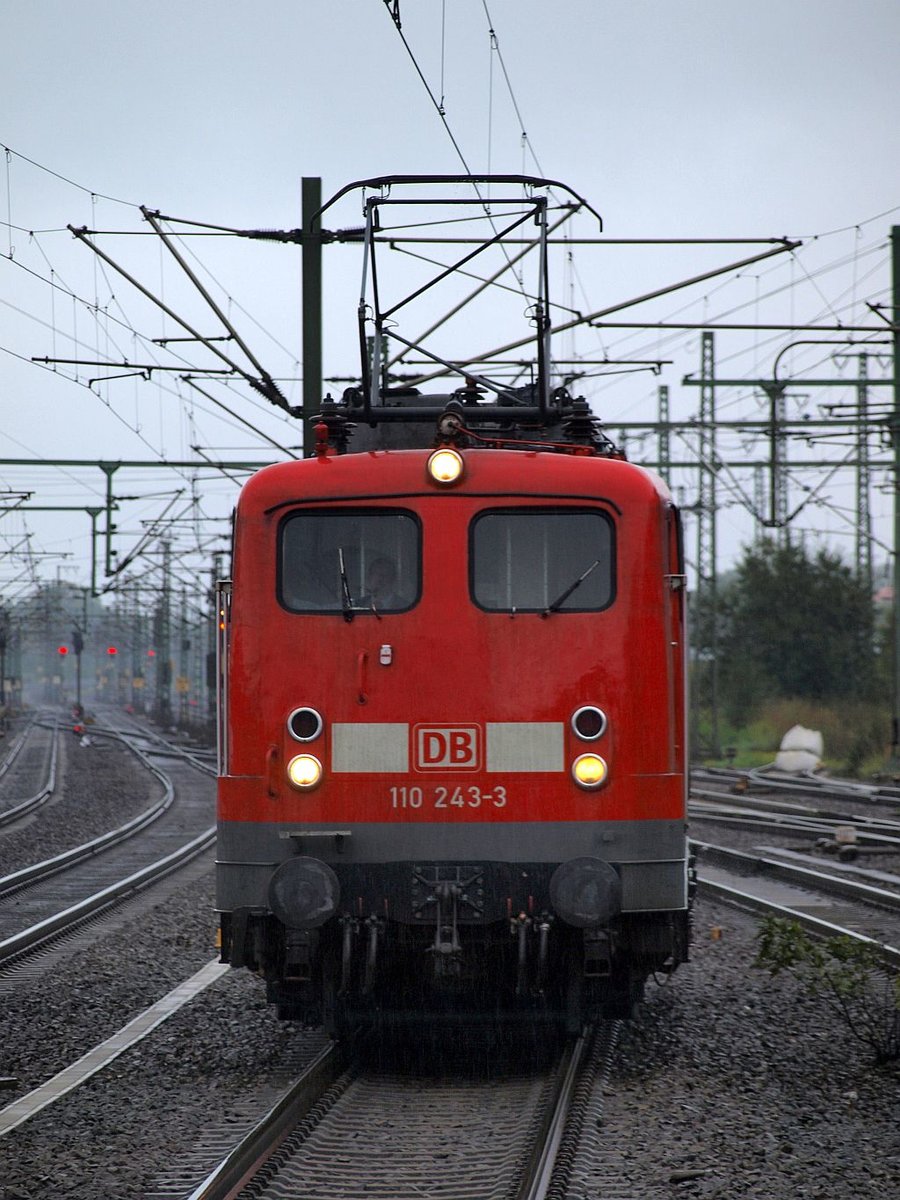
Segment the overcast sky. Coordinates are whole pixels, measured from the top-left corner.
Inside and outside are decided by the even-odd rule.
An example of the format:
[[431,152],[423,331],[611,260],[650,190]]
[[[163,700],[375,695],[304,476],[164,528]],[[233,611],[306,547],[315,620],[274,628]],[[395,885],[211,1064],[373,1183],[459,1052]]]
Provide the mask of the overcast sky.
[[[890,225],[900,222],[900,5],[894,0],[638,0],[615,4],[599,0],[399,0],[403,41],[383,0],[159,3],[8,1],[3,5],[5,57],[0,83],[0,300],[0,429],[3,458],[137,460],[207,456],[264,461],[279,455],[263,436],[296,448],[300,431],[239,384],[209,388],[261,431],[255,434],[169,374],[90,384],[108,368],[32,365],[32,357],[145,361],[149,339],[182,332],[67,231],[66,225],[145,233],[139,204],[177,217],[241,228],[292,228],[300,224],[300,179],[319,175],[326,196],[355,179],[387,174],[472,171],[540,174],[564,181],[602,214],[607,237],[798,237],[801,250],[623,315],[623,319],[764,322],[880,324],[865,304],[890,300]],[[189,243],[196,267],[267,369],[299,401],[300,359],[299,251],[294,247],[198,238]],[[607,329],[567,339],[564,356],[671,359],[662,371],[583,380],[580,388],[613,432],[617,421],[654,421],[660,383],[670,386],[672,417],[686,421],[696,410],[698,393],[680,382],[700,365],[697,333],[666,337]],[[121,501],[116,549],[124,559],[156,518],[177,519],[169,533],[208,552],[222,540],[236,481],[123,468],[113,480]],[[751,254],[745,246],[705,250],[584,248],[562,267],[556,294],[586,313]],[[16,548],[0,566],[0,593],[14,596],[30,576],[88,582],[91,526],[86,512],[14,513],[0,519],[0,548]],[[353,375],[358,247],[326,247],[325,374]],[[792,475],[791,508],[821,484],[795,525],[853,559],[853,472]],[[96,240],[149,288],[212,335],[221,332],[154,238],[102,236]],[[0,485],[37,507],[102,505],[106,479],[99,469],[0,466]],[[716,334],[718,372],[745,379],[771,375],[774,357],[794,338],[749,332]],[[754,532],[742,500],[753,496],[753,476],[736,468],[723,477],[720,553],[725,566]],[[784,361],[794,377],[856,377],[855,347],[799,346]],[[748,387],[717,392],[722,415],[757,419],[764,411],[761,394]],[[886,470],[872,486],[878,559],[884,559],[890,528]],[[820,404],[854,400],[855,388],[798,391],[790,412],[818,415]],[[766,447],[732,438],[722,444],[730,457],[764,458]],[[695,498],[696,474],[684,470],[672,479],[687,508]],[[884,378],[890,369],[882,346],[871,346],[870,376]],[[336,227],[359,223],[356,201],[334,216]],[[479,346],[455,346],[460,355],[501,341],[481,329]],[[653,439],[630,446],[637,460],[656,454]],[[672,457],[688,458],[692,442],[675,438]],[[802,453],[847,454],[847,445]],[[442,104],[454,146],[434,104]],[[579,217],[582,237],[597,232]]]

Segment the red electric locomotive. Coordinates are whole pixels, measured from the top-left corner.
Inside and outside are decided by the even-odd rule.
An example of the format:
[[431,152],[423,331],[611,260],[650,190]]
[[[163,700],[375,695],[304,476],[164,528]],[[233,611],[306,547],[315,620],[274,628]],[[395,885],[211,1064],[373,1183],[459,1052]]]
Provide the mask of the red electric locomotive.
[[651,971],[671,969],[686,957],[688,936],[684,587],[678,515],[663,481],[617,454],[583,403],[539,380],[526,390],[496,387],[489,403],[468,365],[463,389],[438,396],[386,387],[364,376],[362,388],[323,408],[313,457],[263,469],[243,488],[236,515],[232,582],[222,587],[218,888],[223,960],[259,972],[280,1015],[324,1023],[337,1032],[358,1020],[445,1015],[464,1021],[519,1016],[575,1029],[596,1015],[629,1013]]

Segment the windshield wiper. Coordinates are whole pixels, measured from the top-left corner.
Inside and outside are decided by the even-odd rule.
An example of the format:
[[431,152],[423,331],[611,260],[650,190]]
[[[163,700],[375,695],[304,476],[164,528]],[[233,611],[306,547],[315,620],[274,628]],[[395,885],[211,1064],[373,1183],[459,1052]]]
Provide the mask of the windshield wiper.
[[341,586],[342,605],[343,617],[346,622],[352,622],[354,616],[353,609],[353,602],[348,579],[345,568],[343,549],[339,547],[338,551]]
[[558,611],[562,605],[595,569],[599,565],[601,560],[598,558],[568,587],[549,605],[543,611],[541,615],[545,618],[552,612]]

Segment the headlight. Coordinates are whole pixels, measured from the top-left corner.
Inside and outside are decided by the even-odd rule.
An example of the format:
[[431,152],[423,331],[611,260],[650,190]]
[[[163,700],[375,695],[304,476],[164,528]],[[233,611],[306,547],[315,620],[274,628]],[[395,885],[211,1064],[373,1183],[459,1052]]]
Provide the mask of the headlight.
[[457,482],[462,477],[464,466],[462,456],[455,450],[449,447],[442,447],[434,452],[429,458],[427,464],[428,475],[438,484],[447,485]]
[[287,774],[292,785],[301,790],[310,790],[316,787],[322,778],[323,770],[321,762],[314,755],[302,754],[291,759],[287,766]]
[[323,728],[323,721],[321,715],[315,710],[309,707],[297,707],[289,716],[287,722],[288,731],[295,740],[302,742],[310,742],[319,736]]
[[580,786],[586,789],[597,789],[605,783],[608,775],[608,767],[604,759],[598,755],[592,754],[585,754],[578,757],[572,765],[572,773],[575,780]]
[[571,725],[573,730],[580,739],[587,741],[599,740],[607,728],[607,718],[603,710],[596,706],[588,705],[579,708],[572,714]]

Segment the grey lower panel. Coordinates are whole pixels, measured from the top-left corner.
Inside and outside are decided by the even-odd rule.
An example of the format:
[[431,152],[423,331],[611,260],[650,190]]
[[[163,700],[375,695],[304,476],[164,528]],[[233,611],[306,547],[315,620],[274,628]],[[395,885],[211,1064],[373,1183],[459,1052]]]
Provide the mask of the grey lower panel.
[[558,863],[582,856],[596,857],[615,865],[622,880],[624,912],[682,909],[687,905],[686,835],[685,822],[659,820],[625,822],[491,823],[450,825],[443,823],[373,824],[342,826],[230,822],[220,824],[217,848],[217,901],[220,908],[228,910],[243,906],[266,908],[268,882],[276,865],[298,853],[329,862],[340,875],[342,865],[427,861],[525,863]]
[[637,821],[450,823],[443,822],[375,823],[340,826],[324,824],[295,824],[252,822],[221,822],[218,831],[217,858],[222,861],[266,861],[275,864],[299,851],[335,864],[354,862],[376,863],[418,859],[472,859],[505,862],[555,862],[586,855],[617,862],[685,858],[686,824],[680,820],[643,820]]
[[684,859],[667,862],[649,862],[616,864],[622,883],[622,912],[648,912],[664,910],[683,909],[687,907],[687,869]]

